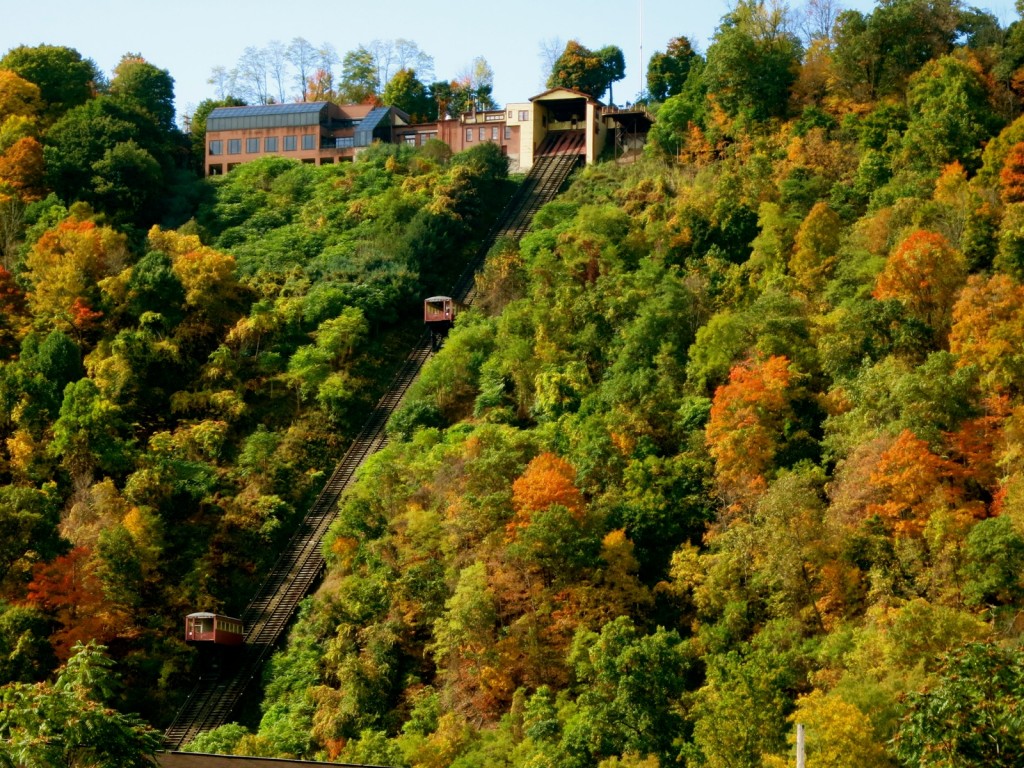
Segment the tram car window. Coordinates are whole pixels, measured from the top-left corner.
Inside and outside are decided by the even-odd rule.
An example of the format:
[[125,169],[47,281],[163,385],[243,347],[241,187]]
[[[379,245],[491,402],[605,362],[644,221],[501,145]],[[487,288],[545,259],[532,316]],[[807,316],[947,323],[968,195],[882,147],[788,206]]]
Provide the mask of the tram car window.
[[217,645],[240,645],[244,640],[244,631],[243,624],[239,619],[207,612],[197,612],[185,616],[185,641],[191,643],[211,643]]

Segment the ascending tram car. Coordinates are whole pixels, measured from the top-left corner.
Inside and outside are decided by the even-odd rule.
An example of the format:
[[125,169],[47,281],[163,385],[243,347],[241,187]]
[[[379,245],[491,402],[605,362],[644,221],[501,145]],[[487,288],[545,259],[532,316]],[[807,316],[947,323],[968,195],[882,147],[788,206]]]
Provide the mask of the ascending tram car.
[[424,304],[424,322],[431,337],[431,345],[433,350],[437,350],[452,327],[458,312],[461,308],[459,302],[448,296],[436,296],[425,299]]
[[196,612],[185,616],[185,639],[186,643],[207,644],[223,646],[232,646],[241,645],[244,640],[244,630],[242,622],[238,619],[208,612]]

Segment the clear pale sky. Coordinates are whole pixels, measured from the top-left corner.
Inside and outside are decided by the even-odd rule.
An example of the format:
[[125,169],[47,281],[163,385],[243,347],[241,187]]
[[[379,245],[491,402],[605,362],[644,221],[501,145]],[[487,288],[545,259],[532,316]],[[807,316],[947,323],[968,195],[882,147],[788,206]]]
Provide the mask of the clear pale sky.
[[[616,44],[626,53],[626,78],[613,86],[617,103],[637,98],[648,58],[674,36],[685,35],[703,53],[729,4],[728,0],[487,0],[416,0],[345,0],[316,4],[283,0],[94,0],[90,2],[59,0],[0,0],[0,54],[19,45],[53,44],[73,47],[108,74],[126,51],[140,53],[150,62],[169,71],[174,79],[178,114],[190,113],[199,102],[216,94],[207,81],[214,66],[234,67],[246,46],[264,47],[269,41],[304,37],[315,45],[329,41],[341,55],[374,39],[410,39],[434,59],[437,79],[451,79],[477,56],[484,56],[496,74],[494,95],[499,104],[525,100],[543,90],[540,42],[551,38],[576,39],[591,49]],[[1006,24],[1015,17],[1012,0],[981,1]],[[873,0],[841,0],[842,6],[867,11],[875,6]],[[801,7],[804,0],[792,0],[791,7]]]

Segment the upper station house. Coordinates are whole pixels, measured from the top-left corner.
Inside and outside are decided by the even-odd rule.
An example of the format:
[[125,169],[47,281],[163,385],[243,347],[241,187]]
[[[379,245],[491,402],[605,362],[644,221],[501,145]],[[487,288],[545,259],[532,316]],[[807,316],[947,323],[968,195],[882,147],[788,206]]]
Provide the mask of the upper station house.
[[431,139],[440,139],[456,153],[482,142],[496,143],[509,159],[512,172],[528,172],[537,157],[547,154],[577,154],[592,164],[612,141],[617,155],[640,147],[653,120],[645,110],[607,107],[581,91],[557,87],[533,97],[528,102],[507,104],[503,109],[465,112],[457,119],[445,119],[430,123],[411,124],[409,116],[393,106],[339,105],[329,102],[316,102],[216,108],[207,116],[205,175],[221,174],[240,164],[267,155],[291,156],[303,162],[320,165],[349,161],[376,141],[421,146]]

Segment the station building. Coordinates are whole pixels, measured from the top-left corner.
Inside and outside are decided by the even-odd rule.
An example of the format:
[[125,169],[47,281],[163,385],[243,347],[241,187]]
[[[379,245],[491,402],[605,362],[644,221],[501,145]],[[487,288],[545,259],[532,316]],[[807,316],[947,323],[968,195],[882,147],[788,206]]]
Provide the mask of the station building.
[[588,164],[596,161],[610,140],[615,142],[616,153],[630,151],[641,145],[653,120],[645,110],[607,107],[585,93],[567,88],[554,88],[523,102],[507,104],[502,110],[472,110],[455,119],[445,119],[429,123],[412,123],[406,113],[392,106],[340,105],[329,102],[316,102],[216,108],[207,116],[205,175],[223,174],[237,165],[268,155],[290,156],[306,163],[321,165],[349,161],[376,141],[422,147],[433,138],[444,142],[456,153],[482,142],[496,143],[509,159],[512,172],[528,172],[537,157],[547,154],[579,154]]

